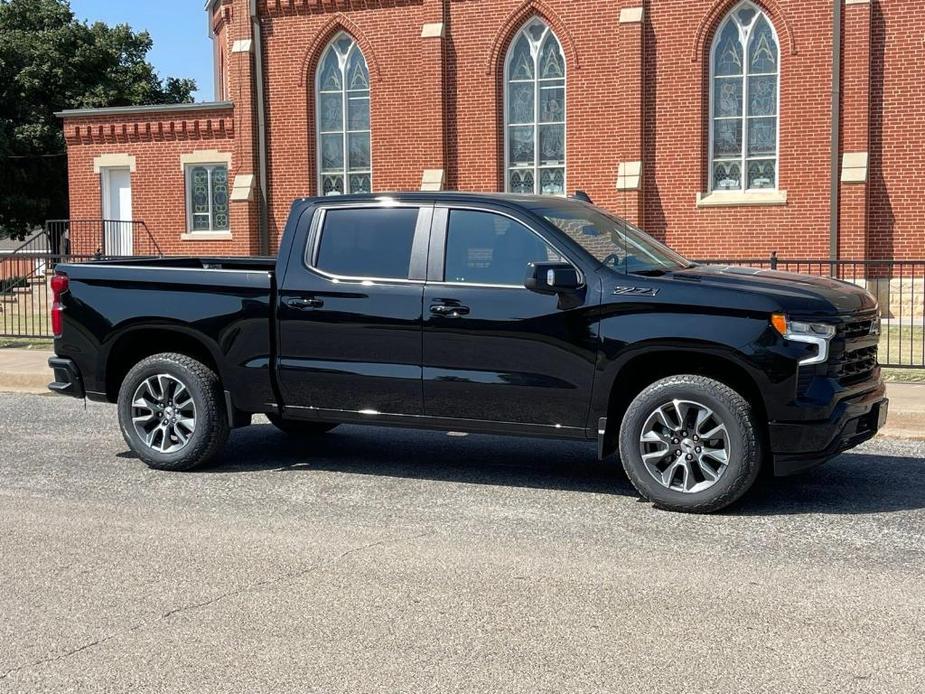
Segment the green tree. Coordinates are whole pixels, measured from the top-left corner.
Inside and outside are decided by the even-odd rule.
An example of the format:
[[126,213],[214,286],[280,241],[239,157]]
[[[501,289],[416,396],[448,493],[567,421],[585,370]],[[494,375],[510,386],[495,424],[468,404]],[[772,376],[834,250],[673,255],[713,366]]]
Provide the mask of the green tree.
[[67,179],[66,150],[60,120],[53,114],[68,109],[190,102],[196,87],[194,80],[170,78],[162,81],[146,57],[153,43],[148,32],[135,32],[127,25],[89,24],[76,19],[67,0],[0,0],[0,233],[20,237],[49,218],[67,215]]

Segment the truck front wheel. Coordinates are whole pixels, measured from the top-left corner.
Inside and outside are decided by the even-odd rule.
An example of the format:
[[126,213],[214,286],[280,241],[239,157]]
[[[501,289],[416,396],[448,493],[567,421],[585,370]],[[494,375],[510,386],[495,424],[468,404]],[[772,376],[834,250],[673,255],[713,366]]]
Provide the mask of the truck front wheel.
[[210,461],[222,450],[230,431],[224,398],[218,376],[207,366],[189,356],[173,353],[162,353],[144,359],[132,368],[123,381],[118,398],[118,416],[123,435],[131,450],[151,468],[172,471],[187,471]]
[[639,493],[659,507],[680,512],[708,513],[719,510],[735,502],[751,488],[759,473],[762,460],[761,441],[751,406],[738,392],[716,380],[696,375],[676,375],[658,381],[645,388],[631,403],[622,422],[620,433],[620,455],[626,473]]

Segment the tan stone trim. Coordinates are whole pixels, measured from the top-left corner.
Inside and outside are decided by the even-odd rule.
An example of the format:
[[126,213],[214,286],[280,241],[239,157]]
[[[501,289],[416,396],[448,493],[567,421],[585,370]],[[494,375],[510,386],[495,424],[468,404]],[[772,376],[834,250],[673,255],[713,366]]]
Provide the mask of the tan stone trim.
[[421,191],[435,192],[443,190],[445,175],[445,169],[424,169],[422,177]]
[[618,164],[617,181],[616,186],[617,190],[638,190],[640,187],[642,168],[642,161],[634,161],[630,162],[622,162]]
[[622,8],[620,12],[619,23],[622,24],[641,23],[643,21],[644,11],[642,6],[632,7]]
[[787,204],[788,194],[786,190],[773,190],[769,191],[715,191],[709,194],[697,193],[697,208],[720,207],[753,206],[778,206]]
[[234,202],[251,202],[254,198],[255,178],[253,174],[238,174],[234,180],[230,200]]
[[181,234],[179,238],[183,241],[225,241],[234,239],[230,231],[228,232],[193,232]]
[[845,6],[856,5],[869,5],[871,0],[845,0]]
[[133,174],[136,170],[136,159],[133,155],[125,154],[104,154],[95,158],[93,162],[95,173],[99,174],[103,168],[129,168]]
[[869,158],[867,152],[858,152],[854,153],[844,153],[842,161],[841,183],[866,183],[868,176],[868,162]]
[[421,38],[443,38],[445,34],[445,25],[441,22],[436,23],[427,23],[422,26]]
[[181,155],[180,160],[180,165],[181,171],[185,171],[186,166],[197,164],[226,164],[230,169],[232,161],[232,154],[227,152],[220,152],[217,150],[197,150],[193,152]]
[[253,43],[251,39],[240,39],[234,41],[231,51],[233,53],[251,53],[253,49]]

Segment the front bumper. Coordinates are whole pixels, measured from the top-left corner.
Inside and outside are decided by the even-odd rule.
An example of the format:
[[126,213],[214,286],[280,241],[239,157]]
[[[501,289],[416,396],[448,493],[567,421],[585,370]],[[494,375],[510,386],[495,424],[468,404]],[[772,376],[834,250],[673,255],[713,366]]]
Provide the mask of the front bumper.
[[54,381],[47,386],[52,392],[81,399],[85,397],[85,391],[80,371],[73,360],[57,357],[51,357],[48,363],[54,374]]
[[885,386],[881,384],[875,389],[839,403],[827,420],[796,422],[770,422],[769,435],[773,457],[775,476],[785,476],[799,473],[821,464],[843,452],[873,438],[886,422],[889,403],[885,396]]

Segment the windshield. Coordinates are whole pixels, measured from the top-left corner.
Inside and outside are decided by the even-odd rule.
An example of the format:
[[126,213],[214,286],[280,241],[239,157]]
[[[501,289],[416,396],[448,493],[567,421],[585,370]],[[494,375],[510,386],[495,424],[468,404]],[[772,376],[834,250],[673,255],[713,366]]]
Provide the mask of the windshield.
[[692,267],[691,263],[638,228],[593,206],[569,201],[562,201],[553,205],[532,210],[560,229],[603,264],[617,271],[635,274],[657,274]]

